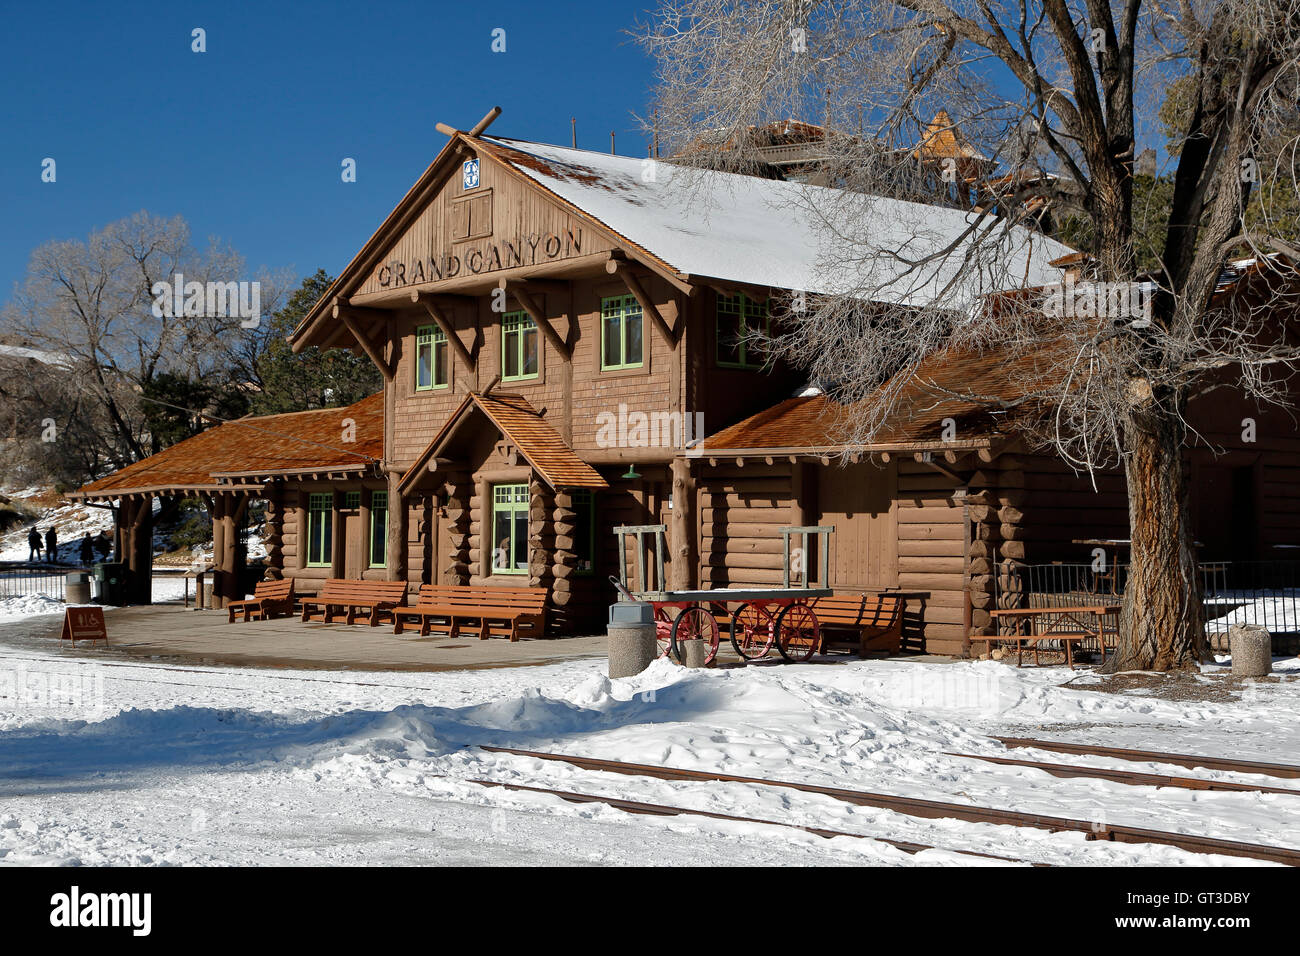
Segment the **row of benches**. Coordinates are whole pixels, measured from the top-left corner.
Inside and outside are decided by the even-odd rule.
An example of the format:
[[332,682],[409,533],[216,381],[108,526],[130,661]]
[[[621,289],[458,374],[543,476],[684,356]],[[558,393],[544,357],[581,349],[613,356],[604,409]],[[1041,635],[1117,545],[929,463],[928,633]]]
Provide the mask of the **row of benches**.
[[[363,616],[370,626],[392,622],[394,634],[401,634],[409,624],[418,626],[420,636],[428,636],[434,628],[454,639],[466,630],[474,631],[481,640],[498,634],[516,642],[521,636],[540,636],[545,632],[546,589],[422,584],[414,604],[406,605],[406,582],[328,579],[315,597],[296,597],[292,579],[258,582],[253,599],[228,603],[228,619],[232,624],[240,615],[244,621],[293,614],[296,600],[301,606],[301,621],[320,620],[330,624],[339,617],[350,625]],[[839,595],[817,599],[811,603],[824,630],[820,651],[848,649],[865,656],[871,649],[898,653],[901,646],[901,627],[904,602],[900,595]]]
[[402,633],[408,622],[417,622],[422,636],[427,636],[435,625],[454,638],[464,629],[473,628],[482,640],[497,634],[516,642],[520,636],[538,636],[544,633],[547,590],[540,588],[463,587],[422,584],[415,604],[408,606],[406,582],[328,579],[316,596],[296,596],[292,579],[258,582],[252,599],[231,602],[227,606],[229,623],[240,617],[245,621],[295,614],[295,602],[301,607],[301,621],[320,620],[328,624],[340,619],[350,625],[363,617],[371,627],[392,622],[395,633]]

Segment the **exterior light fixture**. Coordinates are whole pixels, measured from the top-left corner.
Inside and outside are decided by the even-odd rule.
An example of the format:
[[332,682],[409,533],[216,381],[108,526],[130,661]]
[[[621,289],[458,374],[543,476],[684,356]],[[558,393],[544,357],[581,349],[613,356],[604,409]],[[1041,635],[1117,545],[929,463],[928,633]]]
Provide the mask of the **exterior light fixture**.
[[629,466],[627,473],[621,476],[624,479],[633,480],[643,477],[635,469],[635,465],[634,463]]

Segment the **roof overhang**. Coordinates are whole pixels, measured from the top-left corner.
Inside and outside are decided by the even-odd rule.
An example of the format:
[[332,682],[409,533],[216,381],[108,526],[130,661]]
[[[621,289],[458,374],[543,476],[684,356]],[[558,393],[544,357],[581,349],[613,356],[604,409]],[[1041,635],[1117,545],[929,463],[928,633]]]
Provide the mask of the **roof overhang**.
[[[621,256],[638,262],[689,297],[697,291],[696,279],[677,270],[573,203],[518,170],[500,154],[511,149],[507,144],[487,141],[463,131],[456,131],[444,148],[288,337],[293,352],[308,347],[352,347],[358,345],[352,333],[332,316],[336,304],[394,310],[410,307],[420,294],[488,294],[500,281],[533,278],[573,279],[599,275],[609,258]],[[589,224],[616,247],[614,251],[582,256],[559,262],[506,269],[405,286],[398,290],[356,294],[389,247],[425,210],[452,171],[457,158],[467,150],[490,158],[501,170],[529,188],[543,194],[573,216]]]
[[439,465],[440,455],[475,413],[480,413],[519,453],[535,473],[552,489],[569,488],[607,489],[608,483],[590,465],[581,459],[543,419],[522,398],[513,411],[537,419],[529,425],[539,431],[536,435],[523,435],[494,405],[503,404],[502,400],[470,391],[451,414],[430,443],[403,476],[399,484],[399,492],[404,494],[415,488],[426,472],[435,471]]

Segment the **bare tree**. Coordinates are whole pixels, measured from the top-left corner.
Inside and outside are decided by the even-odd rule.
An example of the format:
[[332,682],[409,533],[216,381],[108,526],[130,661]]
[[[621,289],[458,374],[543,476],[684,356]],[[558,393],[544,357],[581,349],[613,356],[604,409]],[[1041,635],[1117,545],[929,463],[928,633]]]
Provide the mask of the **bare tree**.
[[[841,294],[816,297],[767,341],[770,349],[803,365],[853,413],[846,423],[857,445],[871,441],[907,389],[925,385],[924,363],[944,350],[998,352],[1016,380],[994,394],[935,388],[936,393],[1014,414],[1028,439],[1047,443],[1080,471],[1121,466],[1127,479],[1132,558],[1113,670],[1191,668],[1207,656],[1182,454],[1193,437],[1185,412],[1192,396],[1228,386],[1262,402],[1282,399],[1281,382],[1300,356],[1278,316],[1293,305],[1297,237],[1276,234],[1277,216],[1244,214],[1254,188],[1275,204],[1296,195],[1295,142],[1276,149],[1278,138],[1295,127],[1300,51],[1300,2],[1293,0],[862,0],[855,2],[666,0],[640,37],[659,63],[655,127],[681,161],[743,170],[755,161],[749,129],[788,117],[817,117],[826,127],[823,153],[830,181],[846,190],[807,190],[805,199],[830,236],[827,275]],[[975,189],[955,163],[944,169],[971,191],[970,207],[954,230],[951,218],[884,211],[907,235],[880,234],[879,196],[917,195],[927,171],[916,157],[927,119],[940,109],[1009,174]],[[986,297],[987,291],[1025,286],[1015,267],[1044,211],[1085,216],[1091,223],[1086,295],[1116,308],[1063,308],[1044,314],[1049,295]],[[1175,81],[1183,104],[1172,201],[1156,274],[1139,275],[1135,250],[1133,167],[1138,145],[1159,128],[1159,106]],[[1230,295],[1218,286],[1227,259],[1250,256],[1246,280]],[[1264,142],[1274,162],[1258,161]]]
[[[87,421],[99,425],[89,445],[97,465],[119,467],[146,456],[151,450],[142,395],[164,374],[199,382],[226,382],[251,342],[261,342],[258,322],[239,314],[236,284],[257,281],[260,310],[274,310],[284,280],[263,275],[255,281],[242,274],[244,262],[236,252],[215,242],[200,251],[192,245],[189,226],[181,216],[165,219],[141,212],[93,232],[86,241],[66,240],[48,242],[33,251],[24,281],[2,315],[4,335],[52,354],[64,384],[59,394],[29,394],[23,407],[56,415],[59,433],[71,436],[73,410],[86,417],[75,422],[82,432]],[[206,292],[189,306],[166,292],[169,287],[220,284],[222,309],[212,310]],[[43,413],[28,423],[32,437],[42,429]]]

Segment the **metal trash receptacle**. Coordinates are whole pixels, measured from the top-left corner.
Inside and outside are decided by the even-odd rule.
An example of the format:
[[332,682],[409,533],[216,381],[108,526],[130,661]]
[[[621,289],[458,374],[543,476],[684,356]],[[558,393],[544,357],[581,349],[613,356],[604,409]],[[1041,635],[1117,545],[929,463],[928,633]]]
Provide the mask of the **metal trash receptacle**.
[[85,571],[74,571],[66,573],[65,580],[65,603],[69,605],[88,604],[91,600],[91,592],[90,573]]
[[96,585],[96,603],[114,606],[121,606],[126,602],[128,569],[124,563],[110,563],[95,564],[94,573]]

